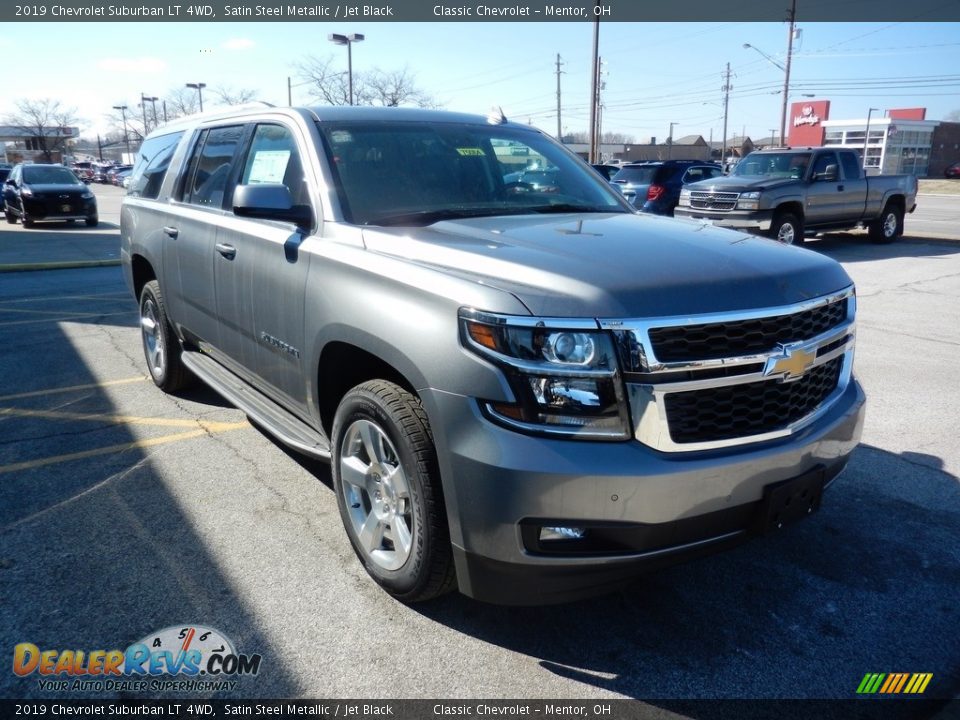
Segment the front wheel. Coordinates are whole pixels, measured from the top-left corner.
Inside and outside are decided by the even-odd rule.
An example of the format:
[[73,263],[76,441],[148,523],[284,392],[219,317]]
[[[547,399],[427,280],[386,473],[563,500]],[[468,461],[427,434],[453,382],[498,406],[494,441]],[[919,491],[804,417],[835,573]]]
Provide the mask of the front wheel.
[[786,212],[776,214],[769,232],[769,237],[785,244],[801,245],[804,241],[804,229],[802,220],[792,213]]
[[85,223],[87,227],[96,227],[98,224],[98,216],[94,215],[86,218]]
[[4,204],[4,214],[7,224],[16,224],[16,216],[9,207],[8,205]]
[[898,206],[889,204],[885,206],[879,218],[869,224],[869,235],[872,242],[880,244],[887,244],[892,242],[903,233],[903,210]]
[[340,514],[352,547],[368,573],[382,588],[400,601],[410,603],[427,600],[451,590],[455,579],[450,541],[435,449],[428,419],[418,398],[390,381],[374,380],[355,387],[346,394],[336,412],[332,431],[333,453],[331,469]]
[[150,375],[156,385],[166,392],[174,392],[188,385],[192,377],[182,362],[180,344],[174,333],[167,316],[159,283],[153,279],[145,284],[140,294],[140,322],[143,346]]

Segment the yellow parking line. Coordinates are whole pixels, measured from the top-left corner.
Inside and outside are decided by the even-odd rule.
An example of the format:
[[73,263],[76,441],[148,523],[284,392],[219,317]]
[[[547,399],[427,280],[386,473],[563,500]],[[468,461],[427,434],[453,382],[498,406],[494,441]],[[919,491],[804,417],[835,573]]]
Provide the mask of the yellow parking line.
[[62,420],[106,422],[113,424],[142,425],[150,425],[162,427],[198,427],[207,429],[213,432],[220,432],[223,428],[232,429],[238,423],[229,423],[182,418],[184,419],[120,415],[105,413],[77,413],[65,411],[39,410],[8,407],[0,407],[0,416],[27,417]]
[[219,428],[211,429],[202,427],[192,431],[139,440],[121,444],[78,452],[42,458],[0,466],[0,474],[35,468],[65,462],[108,454],[119,453],[130,450],[147,448],[194,438],[210,433],[217,433],[249,427],[248,423],[244,422],[236,423],[218,423]]
[[4,396],[0,396],[0,401],[6,401],[62,393],[104,388],[104,387],[141,382],[150,379],[146,376],[136,376],[127,378],[88,384],[45,389],[41,390],[14,394]]
[[60,322],[74,320],[78,320],[93,317],[101,318],[122,315],[131,315],[136,313],[135,308],[124,312],[104,313],[97,313],[90,315],[80,315],[74,314],[72,315],[52,318],[28,320],[21,320],[4,322],[0,322],[0,327],[48,322]]

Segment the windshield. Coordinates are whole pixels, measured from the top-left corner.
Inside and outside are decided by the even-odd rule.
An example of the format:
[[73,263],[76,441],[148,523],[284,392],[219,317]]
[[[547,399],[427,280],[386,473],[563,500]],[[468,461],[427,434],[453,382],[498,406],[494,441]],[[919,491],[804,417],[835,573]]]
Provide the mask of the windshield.
[[64,167],[34,167],[26,166],[23,170],[23,180],[25,183],[40,184],[80,184],[80,182],[71,170]]
[[737,164],[731,174],[740,177],[760,177],[791,178],[798,179],[803,177],[810,162],[811,153],[753,153],[748,155]]
[[430,122],[319,122],[347,221],[362,225],[427,225],[438,220],[528,213],[559,212],[629,212],[620,199],[593,170],[539,132],[501,126]]

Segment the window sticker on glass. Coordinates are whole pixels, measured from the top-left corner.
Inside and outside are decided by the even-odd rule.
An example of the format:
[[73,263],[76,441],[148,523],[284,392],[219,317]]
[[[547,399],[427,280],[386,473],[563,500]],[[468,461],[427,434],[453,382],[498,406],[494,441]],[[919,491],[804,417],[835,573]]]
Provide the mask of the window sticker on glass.
[[481,148],[472,148],[468,147],[466,148],[457,148],[458,154],[462,156],[482,156],[485,154]]
[[249,184],[266,183],[282,183],[291,153],[291,150],[262,150],[256,152],[252,163],[248,180]]

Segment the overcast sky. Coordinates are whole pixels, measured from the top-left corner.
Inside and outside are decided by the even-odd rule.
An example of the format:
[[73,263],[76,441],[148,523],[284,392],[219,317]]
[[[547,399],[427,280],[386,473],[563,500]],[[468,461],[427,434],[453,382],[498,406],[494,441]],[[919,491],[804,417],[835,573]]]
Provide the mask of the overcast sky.
[[[556,133],[556,54],[562,55],[562,125],[565,132],[587,130],[592,29],[591,22],[523,23],[498,22],[450,23],[162,23],[10,23],[0,42],[6,61],[0,96],[0,117],[6,117],[20,98],[54,98],[77,110],[84,136],[108,130],[110,107],[124,103],[137,113],[140,94],[162,96],[189,82],[255,90],[263,100],[286,105],[287,77],[294,74],[293,63],[306,55],[335,56],[346,70],[346,49],[326,41],[329,32],[366,34],[366,41],[353,46],[354,70],[410,68],[419,86],[449,110],[483,113],[498,104],[510,119],[530,123]],[[768,136],[779,125],[784,72],[743,43],[750,43],[782,64],[786,51],[787,31],[785,23],[688,23],[602,23],[599,51],[605,62],[603,130],[631,134],[637,141],[667,137],[670,122],[675,123],[674,138],[692,134],[721,138],[723,70],[729,61],[732,72],[728,135]],[[927,107],[930,120],[960,109],[960,23],[802,23],[793,59],[791,100],[806,94],[832,101],[831,118],[863,118],[869,108]],[[294,104],[312,104],[304,87],[294,89]],[[208,89],[204,107],[214,101]]]

